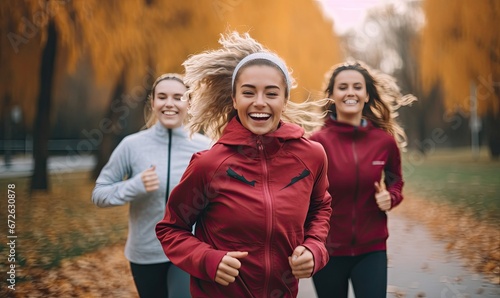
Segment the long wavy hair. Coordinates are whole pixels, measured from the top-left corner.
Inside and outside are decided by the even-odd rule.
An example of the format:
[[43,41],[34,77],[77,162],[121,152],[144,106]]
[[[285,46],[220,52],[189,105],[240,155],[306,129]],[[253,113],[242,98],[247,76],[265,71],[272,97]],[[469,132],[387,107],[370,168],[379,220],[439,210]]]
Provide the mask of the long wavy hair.
[[[227,124],[237,113],[233,106],[232,95],[232,75],[237,65],[244,57],[257,52],[272,52],[252,38],[248,33],[242,34],[231,32],[224,35],[219,39],[221,49],[206,51],[189,57],[183,64],[185,71],[184,82],[191,87],[186,94],[186,99],[190,100],[189,118],[188,126],[192,134],[201,131],[214,140],[218,140]],[[298,104],[288,100],[290,89],[285,96],[287,101],[287,109],[282,115],[282,121],[298,124],[303,127],[307,133],[321,125],[326,112],[322,108],[328,100],[316,101],[306,101]],[[270,65],[267,60],[255,60],[248,64],[261,64]],[[296,85],[289,69],[288,69],[293,89]],[[284,83],[285,78],[283,74]]]
[[[359,72],[364,77],[367,92],[369,96],[369,101],[365,105],[362,112],[362,116],[372,122],[374,126],[382,129],[392,135],[396,140],[400,148],[404,149],[407,144],[407,139],[405,131],[398,123],[396,119],[399,115],[397,111],[400,107],[412,104],[417,98],[411,94],[403,95],[400,90],[395,78],[378,70],[371,68],[361,61],[353,61],[334,66],[325,76],[327,80],[325,91],[325,95],[329,97],[333,96],[335,80],[338,74],[345,70],[354,70]],[[330,102],[328,108],[330,112],[336,115],[335,103]]]

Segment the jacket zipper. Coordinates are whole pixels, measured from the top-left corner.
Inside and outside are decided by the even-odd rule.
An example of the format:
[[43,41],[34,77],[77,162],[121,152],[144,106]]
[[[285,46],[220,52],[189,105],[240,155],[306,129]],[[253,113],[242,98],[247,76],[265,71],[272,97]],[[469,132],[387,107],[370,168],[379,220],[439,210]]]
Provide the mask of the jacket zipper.
[[263,172],[263,182],[264,198],[266,202],[266,231],[265,254],[265,272],[263,293],[269,293],[268,286],[269,288],[269,280],[271,269],[270,250],[269,245],[271,244],[272,232],[272,219],[273,221],[272,212],[272,202],[271,193],[269,189],[268,178],[268,171],[267,162],[264,149],[260,137],[257,141],[257,145],[260,153]]
[[356,243],[356,231],[357,211],[356,213],[357,202],[359,183],[359,163],[357,154],[356,149],[356,140],[357,132],[358,128],[356,126],[354,129],[352,145],[353,159],[354,157],[356,178],[355,181],[355,191],[353,200],[352,211],[352,230],[351,251],[351,255],[355,255],[352,249],[353,247]]
[[168,160],[167,169],[167,177],[166,186],[165,203],[165,205],[167,201],[169,196],[170,180],[171,158],[172,138],[172,129],[168,129],[168,157],[167,162]]

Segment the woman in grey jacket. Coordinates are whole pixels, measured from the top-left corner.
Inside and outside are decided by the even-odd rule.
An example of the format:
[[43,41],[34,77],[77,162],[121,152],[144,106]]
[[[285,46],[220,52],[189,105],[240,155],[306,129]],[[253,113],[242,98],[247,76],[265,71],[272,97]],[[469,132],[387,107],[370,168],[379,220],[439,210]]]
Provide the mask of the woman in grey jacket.
[[211,140],[200,134],[194,134],[191,138],[182,124],[186,117],[189,103],[182,98],[187,89],[181,76],[177,74],[164,74],[155,80],[147,103],[151,112],[146,123],[147,129],[128,136],[118,145],[97,179],[91,200],[99,207],[119,206],[129,203],[129,231],[124,254],[130,262],[132,273],[137,290],[141,298],[156,297],[189,297],[189,275],[172,264],[165,255],[155,233],[155,226],[164,216],[166,201],[171,190],[179,181],[191,158],[192,154],[209,148]]

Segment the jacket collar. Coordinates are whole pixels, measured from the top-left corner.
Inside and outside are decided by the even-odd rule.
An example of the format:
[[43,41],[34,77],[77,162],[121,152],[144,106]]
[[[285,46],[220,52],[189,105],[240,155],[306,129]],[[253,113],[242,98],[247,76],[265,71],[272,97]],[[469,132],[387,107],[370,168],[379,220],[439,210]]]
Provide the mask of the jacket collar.
[[278,129],[270,133],[263,135],[258,135],[254,134],[243,126],[240,122],[237,116],[230,120],[230,121],[225,128],[221,138],[216,142],[226,145],[248,147],[244,150],[254,151],[259,149],[261,145],[267,156],[274,155],[283,145],[286,141],[294,139],[300,139],[304,134],[304,129],[295,124],[287,123],[280,121]]
[[328,118],[325,123],[325,127],[328,128],[333,129],[336,131],[343,133],[351,133],[355,131],[361,132],[365,132],[373,128],[373,124],[367,119],[363,118],[361,122],[361,125],[357,126],[353,126],[353,125],[337,121],[335,117],[331,114]]
[[[155,135],[160,137],[163,138],[168,138],[169,131],[168,133],[169,129],[162,125],[160,121],[158,121],[154,124],[153,128]],[[181,125],[182,126],[172,129],[171,129],[173,136],[188,137],[188,132],[185,128],[185,127]]]

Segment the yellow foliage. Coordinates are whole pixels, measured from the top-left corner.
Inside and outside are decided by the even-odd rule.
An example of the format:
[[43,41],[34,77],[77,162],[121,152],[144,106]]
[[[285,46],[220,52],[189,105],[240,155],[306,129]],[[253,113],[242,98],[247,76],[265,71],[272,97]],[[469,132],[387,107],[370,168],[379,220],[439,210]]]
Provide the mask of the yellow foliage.
[[482,114],[491,111],[500,112],[499,92],[494,90],[494,84],[500,84],[500,32],[497,28],[497,22],[500,17],[500,1],[481,0],[473,2],[465,0],[448,1],[444,0],[425,0],[423,6],[426,17],[426,23],[422,33],[421,51],[422,77],[423,86],[427,91],[436,83],[441,84],[445,97],[445,105],[448,111],[452,112],[458,109],[469,111],[471,83],[476,85],[478,110]]
[[308,97],[312,91],[321,90],[325,72],[333,65],[340,62],[341,56],[338,38],[333,31],[333,23],[324,17],[317,3],[308,0],[288,1],[284,0],[274,1],[260,0],[256,1],[224,1],[236,4],[224,14],[230,28],[240,31],[248,31],[252,36],[267,47],[277,52],[287,63],[292,70],[298,84],[298,88],[292,92],[292,100],[297,101],[302,101]]
[[33,17],[27,17],[35,15],[36,9],[34,6],[35,1],[30,2],[29,5],[24,5],[23,2],[13,1],[2,1],[0,4],[0,31],[2,38],[0,40],[0,102],[0,115],[3,115],[3,109],[7,109],[10,102],[4,102],[8,96],[11,102],[19,102],[26,117],[34,118],[34,101],[38,88],[38,82],[41,51],[41,46],[42,41],[38,26],[33,23]]
[[[90,0],[28,0],[24,1],[0,1],[0,33],[11,38],[0,41],[0,98],[7,96],[13,98],[8,105],[21,104],[26,125],[30,125],[35,113],[42,53],[47,35],[47,25],[50,20],[54,22],[57,30],[57,52],[55,90],[63,77],[77,68],[85,60],[92,65],[94,84],[111,88],[121,73],[125,73],[127,90],[145,81],[152,82],[156,76],[164,72],[183,72],[182,63],[190,54],[217,47],[218,36],[229,28],[243,32],[249,31],[252,36],[281,55],[294,70],[299,86],[295,98],[301,101],[309,95],[308,90],[318,90],[321,86],[323,74],[340,59],[337,37],[333,34],[333,24],[325,19],[318,4],[312,0],[287,1],[283,0],[272,1],[260,0],[253,1],[231,0],[197,1],[156,0],[149,3],[143,0],[110,1]],[[101,105],[107,98],[88,98],[88,105]],[[62,103],[53,99],[55,108]]]

